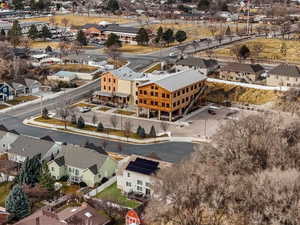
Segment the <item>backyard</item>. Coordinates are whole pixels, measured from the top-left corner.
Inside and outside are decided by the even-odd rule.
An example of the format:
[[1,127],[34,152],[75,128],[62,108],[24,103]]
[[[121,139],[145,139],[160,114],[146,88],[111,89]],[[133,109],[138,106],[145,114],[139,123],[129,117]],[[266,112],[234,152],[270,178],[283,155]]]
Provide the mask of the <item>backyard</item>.
[[4,207],[5,206],[5,202],[6,198],[9,193],[11,189],[11,182],[4,182],[0,184],[0,206]]
[[[118,24],[127,23],[131,21],[128,19],[123,18],[119,17],[103,17],[87,16],[75,15],[71,14],[67,14],[65,15],[57,15],[53,16],[55,23],[59,26],[64,26],[63,22],[62,21],[63,19],[67,19],[68,21],[68,25],[77,26],[81,26],[90,23],[95,23],[97,24],[104,21],[112,23],[120,23]],[[46,22],[50,22],[50,18],[52,17],[40,17],[36,18],[31,18],[22,20],[22,21],[27,22],[31,21]]]
[[131,208],[135,208],[139,206],[142,203],[132,200],[129,199],[120,192],[122,191],[118,189],[116,183],[114,183],[114,184],[105,189],[101,192],[96,195],[96,199],[97,198],[113,202],[120,205]]

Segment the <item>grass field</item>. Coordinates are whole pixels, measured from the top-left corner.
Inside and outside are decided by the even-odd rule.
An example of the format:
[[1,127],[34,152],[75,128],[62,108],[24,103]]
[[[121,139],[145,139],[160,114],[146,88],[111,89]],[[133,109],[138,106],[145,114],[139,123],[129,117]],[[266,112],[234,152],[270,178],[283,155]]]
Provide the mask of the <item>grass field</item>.
[[77,72],[85,72],[87,73],[96,71],[98,68],[96,67],[83,64],[54,64],[47,67],[47,68],[54,72],[57,72],[62,70],[66,71]]
[[132,116],[130,115],[135,115],[136,113],[131,111],[123,110],[117,110],[113,112],[117,114]]
[[270,102],[276,101],[278,97],[278,95],[276,92],[268,90],[261,90],[257,89],[249,88],[233,85],[223,84],[217,83],[207,82],[208,87],[206,100],[212,102],[219,103],[223,103],[226,101],[234,102],[239,103],[245,103],[259,105],[264,104]]
[[140,204],[139,202],[132,200],[127,199],[121,192],[117,187],[117,185],[115,182],[114,184],[105,189],[101,192],[96,195],[96,198],[111,201],[118,204],[126,207],[135,208],[139,206]]
[[[123,24],[121,23],[127,23],[131,21],[131,20],[119,17],[118,18],[106,17],[96,17],[92,16],[88,17],[89,16],[84,16],[69,14],[65,14],[67,15],[57,15],[53,16],[54,19],[56,24],[60,26],[64,26],[65,25],[61,22],[64,18],[68,20],[69,22],[67,26],[73,25],[74,26],[80,26],[84,25],[88,23],[97,23],[105,21],[107,22]],[[51,17],[40,17],[36,18],[32,18],[21,20],[27,22],[32,21],[45,22],[49,22]]]
[[127,45],[129,44],[122,46],[120,49],[121,52],[126,53],[132,53],[143,54],[152,52],[157,51],[161,50],[159,49],[161,48],[151,46],[147,46],[133,45]]
[[86,107],[93,108],[97,106],[93,104],[91,104],[80,102],[81,103],[77,103],[71,106],[72,108],[77,107]]
[[[264,46],[260,54],[259,52],[257,59],[278,60],[286,61],[289,62],[300,63],[300,41],[290,40],[270,39],[261,38],[243,43],[247,45],[251,52],[251,47],[256,43],[260,43]],[[228,45],[228,47],[221,49],[216,50],[215,52],[215,56],[232,56],[232,53],[230,52],[230,48]],[[282,55],[280,50],[281,48],[282,43],[285,43],[287,47],[287,51],[286,56]]]
[[7,104],[15,105],[26,102],[31,101],[39,98],[36,96],[20,96],[18,97],[17,97],[12,100],[7,101]]

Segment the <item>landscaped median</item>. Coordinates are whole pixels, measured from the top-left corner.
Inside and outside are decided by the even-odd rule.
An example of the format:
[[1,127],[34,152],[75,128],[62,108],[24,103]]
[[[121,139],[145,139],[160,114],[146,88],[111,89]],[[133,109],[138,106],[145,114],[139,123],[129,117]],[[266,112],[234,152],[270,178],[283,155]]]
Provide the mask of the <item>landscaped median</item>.
[[38,115],[37,117],[29,119],[24,120],[24,124],[29,125],[37,126],[45,128],[56,129],[61,131],[74,133],[84,135],[102,138],[117,140],[126,142],[130,142],[140,144],[147,144],[160,142],[169,141],[170,137],[167,135],[163,135],[155,138],[149,137],[142,138],[137,134],[133,132],[127,132],[122,130],[118,130],[110,128],[104,128],[103,131],[97,131],[97,127],[90,125],[85,124],[84,128],[80,129],[74,124],[70,122],[66,122],[66,130],[65,127],[65,122],[59,119],[53,118],[45,119]]

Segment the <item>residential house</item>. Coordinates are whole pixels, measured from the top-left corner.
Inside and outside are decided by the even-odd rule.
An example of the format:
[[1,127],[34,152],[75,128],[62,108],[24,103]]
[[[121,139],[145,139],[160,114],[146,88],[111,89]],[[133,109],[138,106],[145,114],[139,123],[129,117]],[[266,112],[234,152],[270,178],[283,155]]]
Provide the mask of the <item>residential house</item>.
[[0,85],[0,102],[5,102],[9,100],[12,100],[14,97],[14,91],[13,87],[12,87],[7,83],[5,82],[1,82]]
[[193,105],[198,101],[201,101],[202,92],[205,85],[206,76],[195,70],[190,69],[190,70],[183,71],[165,76],[160,79],[150,81],[140,85],[138,88],[138,102],[137,115],[143,115],[146,113],[147,117],[153,116],[157,116],[158,119],[165,118],[171,121],[179,117],[188,112]]
[[[34,21],[30,22],[19,22],[22,34],[26,34],[28,33],[31,26],[34,25],[36,26],[38,31],[41,31],[43,26],[48,26],[48,23],[46,22],[37,22]],[[13,23],[11,22],[6,22],[8,21],[0,23],[0,30],[4,30],[4,31],[6,34],[7,35],[9,31],[12,27]]]
[[234,63],[230,63],[220,68],[220,72],[219,76],[221,79],[235,81],[243,81],[248,83],[252,83],[258,80],[261,74],[264,73],[264,69],[261,65],[257,64],[250,64]]
[[153,193],[153,183],[159,179],[155,176],[160,169],[169,167],[173,164],[170,163],[142,156],[135,155],[131,155],[120,161],[118,167],[116,174],[117,174],[117,187],[124,193],[136,193],[141,194],[150,197]]
[[8,131],[0,130],[0,153],[7,152],[8,152],[11,147],[11,144],[15,142],[18,139],[19,135],[13,132]]
[[298,67],[294,65],[282,64],[281,64],[270,70],[266,79],[266,84],[270,86],[299,86],[300,84],[300,71]]
[[51,208],[46,206],[29,216],[24,218],[13,225],[72,225],[76,224],[95,225],[106,225],[111,221],[107,217],[99,214],[96,209],[95,209],[86,203],[83,203],[81,206],[69,207],[66,208],[61,211],[56,211]]
[[10,85],[14,90],[14,94],[15,96],[27,94],[35,94],[39,92],[40,90],[41,84],[39,81],[32,79],[26,78],[23,78],[14,80],[8,82]]
[[125,225],[141,225],[142,221],[138,214],[138,212],[134,210],[129,210],[126,215],[125,218]]
[[94,24],[87,24],[81,27],[81,29],[90,37],[95,37],[103,41],[107,40],[108,36],[113,33],[119,36],[121,41],[125,43],[133,44],[137,44],[136,40],[135,40],[139,30],[139,28],[125,26],[121,26],[117,24],[108,24],[104,25]]
[[115,105],[120,105],[122,106],[131,104],[132,105],[137,104],[138,86],[150,80],[146,74],[133,71],[128,67],[121,67],[121,68],[111,71],[105,73],[101,75],[100,84],[100,91],[94,92],[94,101],[99,101],[100,103],[107,104],[107,103]]
[[198,71],[203,74],[206,75],[210,74],[216,71],[219,67],[219,65],[217,61],[212,59],[205,59],[193,57],[188,57],[177,61],[175,66],[177,71],[179,70],[180,71],[189,69],[193,69]]
[[82,147],[75,145],[66,145],[62,147],[62,151],[56,156],[54,160],[48,162],[48,165],[51,175],[58,179],[64,176],[68,176],[70,181],[76,183],[85,182],[90,188],[101,182],[103,178],[108,179],[114,175],[117,164],[116,161],[111,158],[107,155],[95,150]]
[[61,145],[57,143],[49,141],[43,140],[33,137],[26,136],[20,135],[14,142],[10,144],[10,149],[9,147],[7,151],[8,155],[8,159],[19,163],[23,163],[27,157],[32,159],[32,157],[40,154],[41,156],[41,160],[45,160],[48,161],[53,157],[58,154],[61,148]]

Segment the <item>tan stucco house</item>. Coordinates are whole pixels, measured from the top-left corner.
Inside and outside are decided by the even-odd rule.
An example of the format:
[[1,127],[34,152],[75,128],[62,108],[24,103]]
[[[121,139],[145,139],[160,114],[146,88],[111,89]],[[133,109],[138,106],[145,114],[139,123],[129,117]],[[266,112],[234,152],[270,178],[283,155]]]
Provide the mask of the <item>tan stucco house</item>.
[[115,172],[117,166],[117,162],[108,156],[108,155],[93,149],[85,148],[80,146],[74,145],[66,145],[62,147],[62,151],[55,157],[56,158],[48,163],[49,170],[52,176],[58,179],[62,178],[64,176],[68,176],[70,181],[76,183],[84,182],[90,187],[94,187],[98,183],[100,183],[103,178],[109,179]]
[[261,65],[257,64],[250,64],[234,63],[230,63],[220,68],[220,71],[219,76],[221,79],[233,81],[243,81],[249,83],[255,82],[259,78],[262,73],[264,73],[264,69]]
[[298,67],[294,65],[282,64],[280,64],[268,72],[268,75],[266,80],[266,84],[270,86],[296,86],[300,85],[300,71]]

